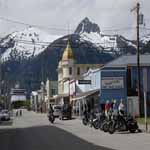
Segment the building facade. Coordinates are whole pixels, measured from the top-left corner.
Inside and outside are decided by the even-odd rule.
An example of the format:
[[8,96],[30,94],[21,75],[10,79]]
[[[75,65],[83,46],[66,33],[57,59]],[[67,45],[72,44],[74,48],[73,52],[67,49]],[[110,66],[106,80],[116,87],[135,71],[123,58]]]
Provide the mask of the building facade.
[[99,68],[104,65],[102,64],[77,64],[75,58],[74,54],[69,42],[68,41],[66,49],[64,51],[61,61],[59,62],[58,71],[58,94],[64,94],[68,93],[69,96],[69,87],[66,82],[73,80],[79,80],[85,72],[86,73],[90,68],[92,69]]
[[[116,100],[118,105],[119,105],[121,99],[123,100],[126,107],[126,111],[131,114],[136,116],[143,115],[144,113],[144,92],[145,90],[146,94],[147,114],[150,116],[150,64],[150,55],[141,55],[140,58],[140,84],[141,90],[140,88],[141,94],[140,101],[138,100],[137,85],[137,56],[135,55],[126,55],[120,57],[115,60],[110,62],[102,67],[98,69],[90,70],[82,76],[82,80],[84,81],[89,80],[91,84],[79,84],[77,80],[76,82],[75,87],[75,91],[76,95],[71,99],[78,105],[77,107],[81,106],[80,107],[80,112],[82,109],[82,105],[83,101],[85,101],[84,103],[88,101],[92,101],[93,97],[93,96],[90,95],[94,95],[95,99],[99,99],[98,102],[95,100],[95,104],[97,103],[103,109],[106,102],[106,101],[113,102],[113,100]],[[96,90],[100,90],[98,94]],[[73,93],[75,92],[70,92]]]

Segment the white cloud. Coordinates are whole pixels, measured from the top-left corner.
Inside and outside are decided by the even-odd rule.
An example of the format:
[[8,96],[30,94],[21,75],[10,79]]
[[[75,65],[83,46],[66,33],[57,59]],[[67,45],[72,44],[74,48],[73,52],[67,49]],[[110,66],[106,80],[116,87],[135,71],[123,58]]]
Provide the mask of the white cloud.
[[[100,25],[101,30],[108,30],[121,28],[128,27],[135,27],[136,18],[135,14],[130,12],[130,9],[136,5],[137,0],[54,0],[0,0],[0,16],[3,16],[7,18],[18,20],[31,24],[37,24],[49,27],[63,28],[67,29],[68,23],[74,29],[83,18],[87,16],[93,21]],[[0,36],[11,32],[17,30],[24,28],[23,26],[15,24],[10,23],[0,20]],[[150,18],[148,15],[149,10],[150,2],[149,0],[140,0],[141,5],[141,9],[147,19],[146,21],[146,25],[149,26],[150,20],[148,21]],[[118,33],[126,35],[124,36],[129,36],[134,39],[135,31],[133,30],[131,31],[122,31]],[[64,34],[64,32],[58,31],[48,31],[54,34]],[[113,33],[109,31],[108,33]]]

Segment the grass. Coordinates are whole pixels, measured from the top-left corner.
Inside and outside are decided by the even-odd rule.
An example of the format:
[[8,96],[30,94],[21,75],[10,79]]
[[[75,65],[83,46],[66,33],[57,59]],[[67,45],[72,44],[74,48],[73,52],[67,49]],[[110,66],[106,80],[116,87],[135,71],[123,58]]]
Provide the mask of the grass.
[[[145,124],[145,118],[137,118],[137,122],[141,124]],[[150,124],[150,118],[147,118],[147,123]]]

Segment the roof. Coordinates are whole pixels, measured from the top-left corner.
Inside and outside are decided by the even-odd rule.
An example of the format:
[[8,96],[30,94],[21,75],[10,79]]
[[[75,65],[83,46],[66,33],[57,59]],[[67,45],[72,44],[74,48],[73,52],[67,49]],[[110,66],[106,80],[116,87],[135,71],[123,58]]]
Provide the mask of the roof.
[[[137,55],[124,55],[106,64],[104,67],[116,67],[135,66],[137,65]],[[145,55],[147,54],[143,55],[140,55],[140,65],[145,66],[150,66],[150,54]]]
[[95,89],[97,90],[92,90],[87,92],[81,93],[80,94],[73,98],[71,99],[74,100],[78,100],[84,98],[85,98],[92,95],[97,93],[97,95],[100,91],[100,89]]
[[74,59],[73,51],[70,45],[69,41],[68,41],[66,49],[65,49],[62,57],[62,61],[64,61],[70,59]]

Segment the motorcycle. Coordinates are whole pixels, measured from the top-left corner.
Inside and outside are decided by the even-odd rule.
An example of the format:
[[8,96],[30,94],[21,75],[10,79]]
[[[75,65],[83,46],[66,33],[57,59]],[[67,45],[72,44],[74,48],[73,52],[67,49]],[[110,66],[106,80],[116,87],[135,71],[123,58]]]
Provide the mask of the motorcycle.
[[130,133],[135,133],[136,131],[140,131],[136,120],[132,117],[130,116],[126,117],[126,118],[123,116],[117,115],[119,116],[114,117],[111,121],[109,125],[109,133],[112,134],[116,131],[130,131]]
[[48,118],[51,123],[53,124],[55,120],[55,118],[53,114],[48,114]]
[[104,114],[102,113],[98,113],[97,112],[96,117],[97,118],[93,119],[93,125],[95,129],[100,129],[102,125],[106,118]]
[[99,118],[95,115],[88,114],[84,114],[82,120],[83,125],[88,126],[86,125],[90,125],[90,127],[94,127],[95,129],[99,129]]
[[112,116],[112,112],[110,111],[108,114],[107,118],[104,113],[103,116],[103,121],[100,126],[100,130],[105,131],[103,132],[108,132],[109,128],[109,125],[111,121]]

